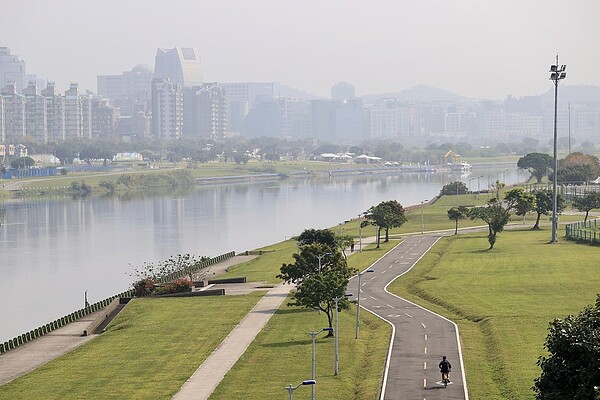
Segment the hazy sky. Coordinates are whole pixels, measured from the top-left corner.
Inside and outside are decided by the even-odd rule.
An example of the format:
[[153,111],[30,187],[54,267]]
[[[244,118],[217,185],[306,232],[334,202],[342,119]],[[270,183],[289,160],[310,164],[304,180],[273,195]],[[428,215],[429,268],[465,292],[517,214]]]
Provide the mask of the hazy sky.
[[26,61],[27,71],[56,82],[60,91],[67,89],[68,82],[76,82],[96,92],[96,75],[118,74],[140,63],[153,64],[157,47],[198,47],[201,51],[205,81],[276,81],[323,96],[329,96],[331,84],[346,80],[355,86],[358,95],[402,90],[421,84],[437,87],[468,97],[502,99],[508,94],[518,96],[543,93],[552,87],[547,72],[558,51],[561,63],[568,64],[566,84],[600,84],[600,0],[335,0],[154,0],[1,0],[0,5],[0,46],[5,46]]

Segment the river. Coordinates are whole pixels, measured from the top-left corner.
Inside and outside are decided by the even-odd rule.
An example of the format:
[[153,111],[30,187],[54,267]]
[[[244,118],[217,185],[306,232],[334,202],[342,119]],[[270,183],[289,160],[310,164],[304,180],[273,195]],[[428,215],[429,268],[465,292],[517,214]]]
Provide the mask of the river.
[[88,291],[88,301],[92,303],[128,289],[133,280],[133,266],[140,266],[143,262],[163,260],[178,254],[215,256],[230,251],[242,252],[285,240],[307,228],[327,228],[354,217],[382,201],[395,199],[405,206],[418,204],[437,195],[444,184],[460,179],[473,190],[484,189],[498,178],[509,184],[520,180],[516,167],[503,167],[476,169],[465,175],[454,173],[405,173],[394,175],[370,175],[316,179],[288,179],[274,182],[246,183],[195,187],[186,193],[137,197],[92,197],[83,199],[53,198],[11,200],[0,205],[0,343],[85,306],[83,292]]

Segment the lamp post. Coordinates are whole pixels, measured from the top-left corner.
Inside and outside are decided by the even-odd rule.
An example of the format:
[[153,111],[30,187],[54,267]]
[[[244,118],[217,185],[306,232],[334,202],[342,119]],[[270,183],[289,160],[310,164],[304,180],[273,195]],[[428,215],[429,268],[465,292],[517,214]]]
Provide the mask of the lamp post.
[[473,193],[472,192],[471,185],[471,181],[475,180],[477,178],[472,177],[474,178],[469,178],[468,183],[468,188],[469,192]]
[[350,297],[353,295],[349,293],[342,296],[334,298],[335,304],[335,333],[334,337],[335,347],[335,354],[334,371],[334,375],[338,376],[339,370],[339,349],[338,345],[339,335],[339,326],[338,319],[339,309],[338,305],[340,300],[344,298]]
[[376,272],[372,269],[368,269],[364,271],[357,274],[358,278],[358,282],[357,303],[356,322],[355,335],[355,339],[359,339],[359,328],[360,316],[359,318],[360,312],[360,304],[361,282],[361,278],[365,273],[369,273]]
[[478,193],[478,199],[480,195],[480,178],[483,178],[483,176],[479,176],[478,178],[477,176],[478,186],[478,190],[477,195]]
[[293,400],[293,391],[300,387],[301,386],[307,385],[311,385],[313,388],[316,383],[317,382],[313,379],[314,380],[306,380],[302,382],[296,386],[292,386],[292,384],[289,384],[289,386],[284,388],[284,389],[288,391],[290,400]]
[[[313,331],[309,332],[310,337],[311,335],[312,341],[312,379],[314,382],[315,378],[315,339],[317,335],[321,332],[326,331],[330,332],[333,331],[333,328],[324,328],[320,331]],[[311,399],[314,400],[315,398],[315,388],[314,383],[311,387]]]
[[554,81],[555,88],[554,105],[554,121],[553,144],[553,205],[551,222],[552,220],[552,234],[551,243],[557,243],[557,224],[558,220],[557,215],[557,171],[558,167],[557,152],[557,108],[558,86],[559,81],[566,78],[566,65],[559,65],[559,58],[557,53],[556,60],[556,64],[551,65],[550,70],[551,75],[549,79]]
[[322,269],[321,262],[322,258],[323,258],[328,255],[330,255],[332,254],[328,252],[320,255],[317,255],[318,261],[318,272],[321,273],[321,267]]
[[362,253],[362,221],[360,221],[360,219],[361,215],[359,213],[359,252]]
[[423,204],[427,202],[428,202],[427,198],[426,200],[421,201],[421,234],[424,234],[424,226],[423,209]]

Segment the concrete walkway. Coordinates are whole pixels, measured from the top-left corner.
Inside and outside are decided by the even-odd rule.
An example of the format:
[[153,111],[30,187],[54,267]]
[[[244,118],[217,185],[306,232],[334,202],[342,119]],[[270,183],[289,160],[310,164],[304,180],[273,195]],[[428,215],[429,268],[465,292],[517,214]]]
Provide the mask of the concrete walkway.
[[287,297],[294,285],[278,285],[269,291],[234,329],[185,383],[173,399],[178,400],[203,400],[208,399],[225,375],[241,356]]
[[105,310],[99,310],[90,314],[45,335],[0,355],[0,385],[7,383],[74,349],[91,340],[98,335],[81,336],[83,333],[96,318],[102,314]]

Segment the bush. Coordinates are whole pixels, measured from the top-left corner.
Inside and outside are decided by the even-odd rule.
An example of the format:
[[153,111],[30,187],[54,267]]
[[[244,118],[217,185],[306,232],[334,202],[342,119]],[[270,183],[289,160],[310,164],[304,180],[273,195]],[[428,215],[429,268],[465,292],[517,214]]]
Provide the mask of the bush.
[[133,284],[135,295],[135,297],[145,297],[149,295],[153,292],[155,283],[154,279],[150,278],[142,278]]

